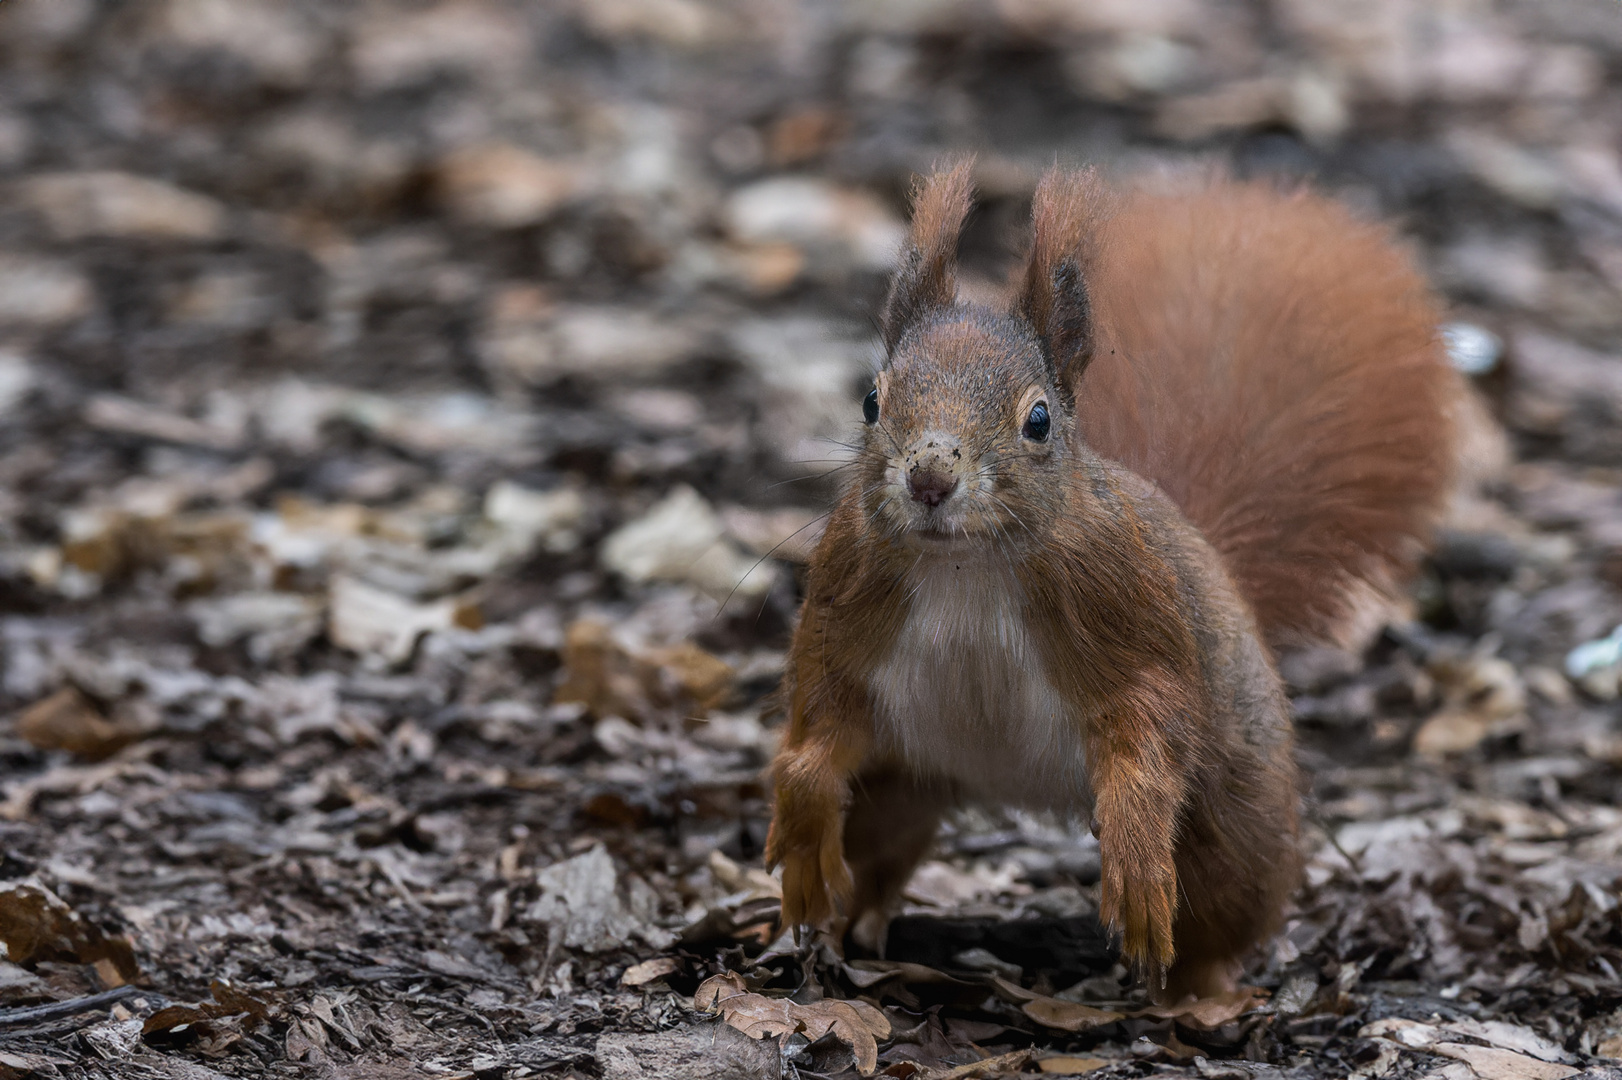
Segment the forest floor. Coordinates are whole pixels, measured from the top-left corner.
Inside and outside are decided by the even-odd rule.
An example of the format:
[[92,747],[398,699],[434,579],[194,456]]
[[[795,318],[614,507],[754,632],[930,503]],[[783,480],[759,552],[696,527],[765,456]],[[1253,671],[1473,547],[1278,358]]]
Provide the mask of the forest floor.
[[[820,1077],[1126,1076],[1615,1077],[1622,1054],[1622,644],[1569,653],[1622,625],[1622,22],[1614,0],[1044,2],[1040,0],[611,0],[370,4],[352,0],[8,0],[0,10],[0,857],[0,1077]],[[981,204],[965,241],[966,290],[990,291],[1013,260],[1034,180],[1055,159],[1126,175],[1208,169],[1309,182],[1394,225],[1450,305],[1454,351],[1491,417],[1470,457],[1481,482],[1462,494],[1402,620],[1359,655],[1316,649],[1284,656],[1308,781],[1307,882],[1249,981],[1267,993],[1253,1008],[1150,1009],[1096,927],[1097,845],[1062,821],[975,809],[956,814],[911,886],[881,962],[774,934],[779,886],[761,865],[777,687],[804,560],[877,354],[872,325],[915,171],[960,150],[977,150]]]

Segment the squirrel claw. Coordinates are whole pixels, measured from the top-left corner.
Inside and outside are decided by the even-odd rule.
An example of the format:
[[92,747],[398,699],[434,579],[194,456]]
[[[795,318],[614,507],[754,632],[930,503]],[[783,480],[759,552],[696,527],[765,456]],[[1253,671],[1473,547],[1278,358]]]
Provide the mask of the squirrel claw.
[[1113,931],[1121,935],[1121,957],[1132,968],[1142,973],[1153,988],[1163,989],[1167,972],[1175,958],[1173,927],[1175,912],[1175,872],[1169,868],[1159,874],[1141,867],[1130,873],[1117,860],[1106,858],[1099,914],[1101,921]]
[[821,928],[830,923],[841,908],[846,907],[853,890],[851,875],[837,844],[831,846],[824,840],[819,850],[788,852],[773,860],[782,864],[782,925],[790,927],[809,926]]

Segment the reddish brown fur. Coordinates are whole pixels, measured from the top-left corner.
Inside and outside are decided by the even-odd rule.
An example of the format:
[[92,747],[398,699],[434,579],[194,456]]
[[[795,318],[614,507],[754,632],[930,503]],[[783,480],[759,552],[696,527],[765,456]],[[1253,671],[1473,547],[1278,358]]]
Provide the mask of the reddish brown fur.
[[1033,195],[1033,231],[1032,244],[1021,288],[1015,302],[1017,313],[1045,340],[1054,341],[1055,359],[1070,361],[1075,370],[1059,372],[1063,389],[1073,393],[1074,384],[1092,357],[1092,315],[1090,303],[1068,313],[1054,304],[1063,294],[1054,288],[1055,279],[1070,270],[1090,272],[1098,261],[1100,232],[1108,211],[1108,195],[1092,169],[1069,173],[1054,169],[1044,177]]
[[[902,646],[918,588],[907,583],[944,535],[952,563],[988,559],[1005,568],[1041,674],[1085,752],[1088,790],[1061,796],[1061,809],[1091,809],[1103,859],[1101,916],[1121,933],[1123,954],[1177,996],[1231,989],[1245,951],[1272,931],[1299,873],[1295,776],[1288,710],[1248,598],[1275,639],[1294,633],[1338,634],[1364,590],[1390,591],[1439,505],[1451,451],[1445,421],[1454,378],[1435,354],[1429,301],[1381,235],[1318,200],[1226,185],[1178,200],[1131,196],[1110,219],[1092,178],[1049,175],[1037,192],[1034,251],[1010,317],[953,305],[951,250],[969,202],[965,165],[923,188],[909,248],[885,309],[881,411],[812,563],[787,675],[791,725],[774,767],[778,802],[767,858],[784,866],[784,920],[796,924],[885,909],[927,847],[940,811],[977,778],[933,774],[895,755],[894,715],[879,713],[874,696],[881,666],[914,662]],[[948,473],[964,487],[945,511],[906,500],[900,478],[922,467]],[[1052,437],[1027,437],[1021,415],[1037,398],[1051,398]],[[1364,312],[1397,325],[1370,330]],[[1409,396],[1386,400],[1387,379]]]
[[929,309],[951,306],[955,295],[954,270],[958,237],[972,203],[972,161],[964,160],[920,183],[914,192],[914,210],[909,242],[886,302],[881,319],[886,347],[893,350],[902,331]]
[[1101,356],[1078,388],[1080,420],[1093,448],[1159,484],[1218,550],[1274,644],[1355,636],[1358,602],[1398,596],[1424,548],[1451,479],[1455,448],[1452,419],[1458,381],[1439,355],[1436,305],[1419,275],[1382,227],[1360,223],[1336,203],[1300,193],[1284,197],[1260,184],[1224,184],[1182,195],[1134,194],[1115,210],[1090,275]]

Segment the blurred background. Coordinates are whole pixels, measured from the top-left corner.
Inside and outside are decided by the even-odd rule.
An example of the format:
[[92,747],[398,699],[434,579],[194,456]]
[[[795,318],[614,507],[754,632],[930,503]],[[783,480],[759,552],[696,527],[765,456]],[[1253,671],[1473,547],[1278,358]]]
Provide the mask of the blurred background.
[[[1254,974],[1283,1004],[1240,1024],[1133,1018],[1086,1035],[973,1003],[903,1016],[885,1060],[945,1069],[983,1045],[1086,1050],[1102,1068],[1186,1067],[1197,1052],[1315,1070],[1397,1060],[1370,1021],[1451,1010],[1533,1024],[1558,1056],[1622,1050],[1618,695],[1622,581],[1622,9],[1615,0],[399,0],[4,0],[0,29],[0,926],[47,926],[0,963],[0,1005],[26,1010],[116,991],[115,1011],[26,1014],[4,1069],[88,1069],[76,1075],[396,1075],[403,1055],[455,1075],[687,1075],[663,1057],[694,1021],[681,996],[725,968],[770,989],[928,1005],[915,986],[892,999],[829,959],[788,965],[771,944],[776,884],[759,870],[776,687],[805,559],[879,353],[873,327],[915,174],[946,155],[973,150],[981,202],[964,238],[965,292],[989,296],[1019,252],[1034,181],[1051,163],[1095,164],[1112,176],[1211,171],[1311,184],[1394,226],[1449,305],[1451,352],[1480,392],[1479,489],[1463,497],[1418,590],[1414,617],[1359,656],[1320,651],[1284,658],[1311,776],[1316,862],[1287,938]],[[1019,815],[963,814],[908,893],[911,916],[967,920],[969,939],[913,926],[910,958],[958,972],[1103,1001],[1129,994],[1090,926],[1097,847],[1072,829]],[[986,931],[1011,917],[1059,920],[1082,942],[1059,960]],[[796,1059],[810,1074],[850,1067],[836,1038]]]

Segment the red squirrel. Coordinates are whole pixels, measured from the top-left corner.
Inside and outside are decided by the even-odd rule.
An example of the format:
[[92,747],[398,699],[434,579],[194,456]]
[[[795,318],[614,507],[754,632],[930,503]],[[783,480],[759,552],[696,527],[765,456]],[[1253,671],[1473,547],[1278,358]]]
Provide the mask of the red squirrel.
[[1162,1001],[1235,992],[1248,952],[1276,931],[1299,876],[1298,786],[1289,707],[1273,662],[1276,647],[1310,641],[1354,642],[1400,595],[1444,506],[1455,468],[1454,418],[1462,384],[1439,345],[1437,303],[1387,232],[1319,196],[1224,180],[1185,193],[1108,192],[1091,172],[1050,171],[1035,190],[1031,252],[1005,311],[958,302],[954,252],[973,195],[967,162],[929,177],[916,191],[911,231],[880,318],[885,361],[863,403],[866,433],[812,562],[787,667],[788,731],[773,765],[776,807],[767,845],[768,864],[781,866],[786,926],[883,916],[931,845],[943,811],[964,800],[1057,811],[1091,826],[1101,848],[1100,919],[1119,936],[1122,954]]

